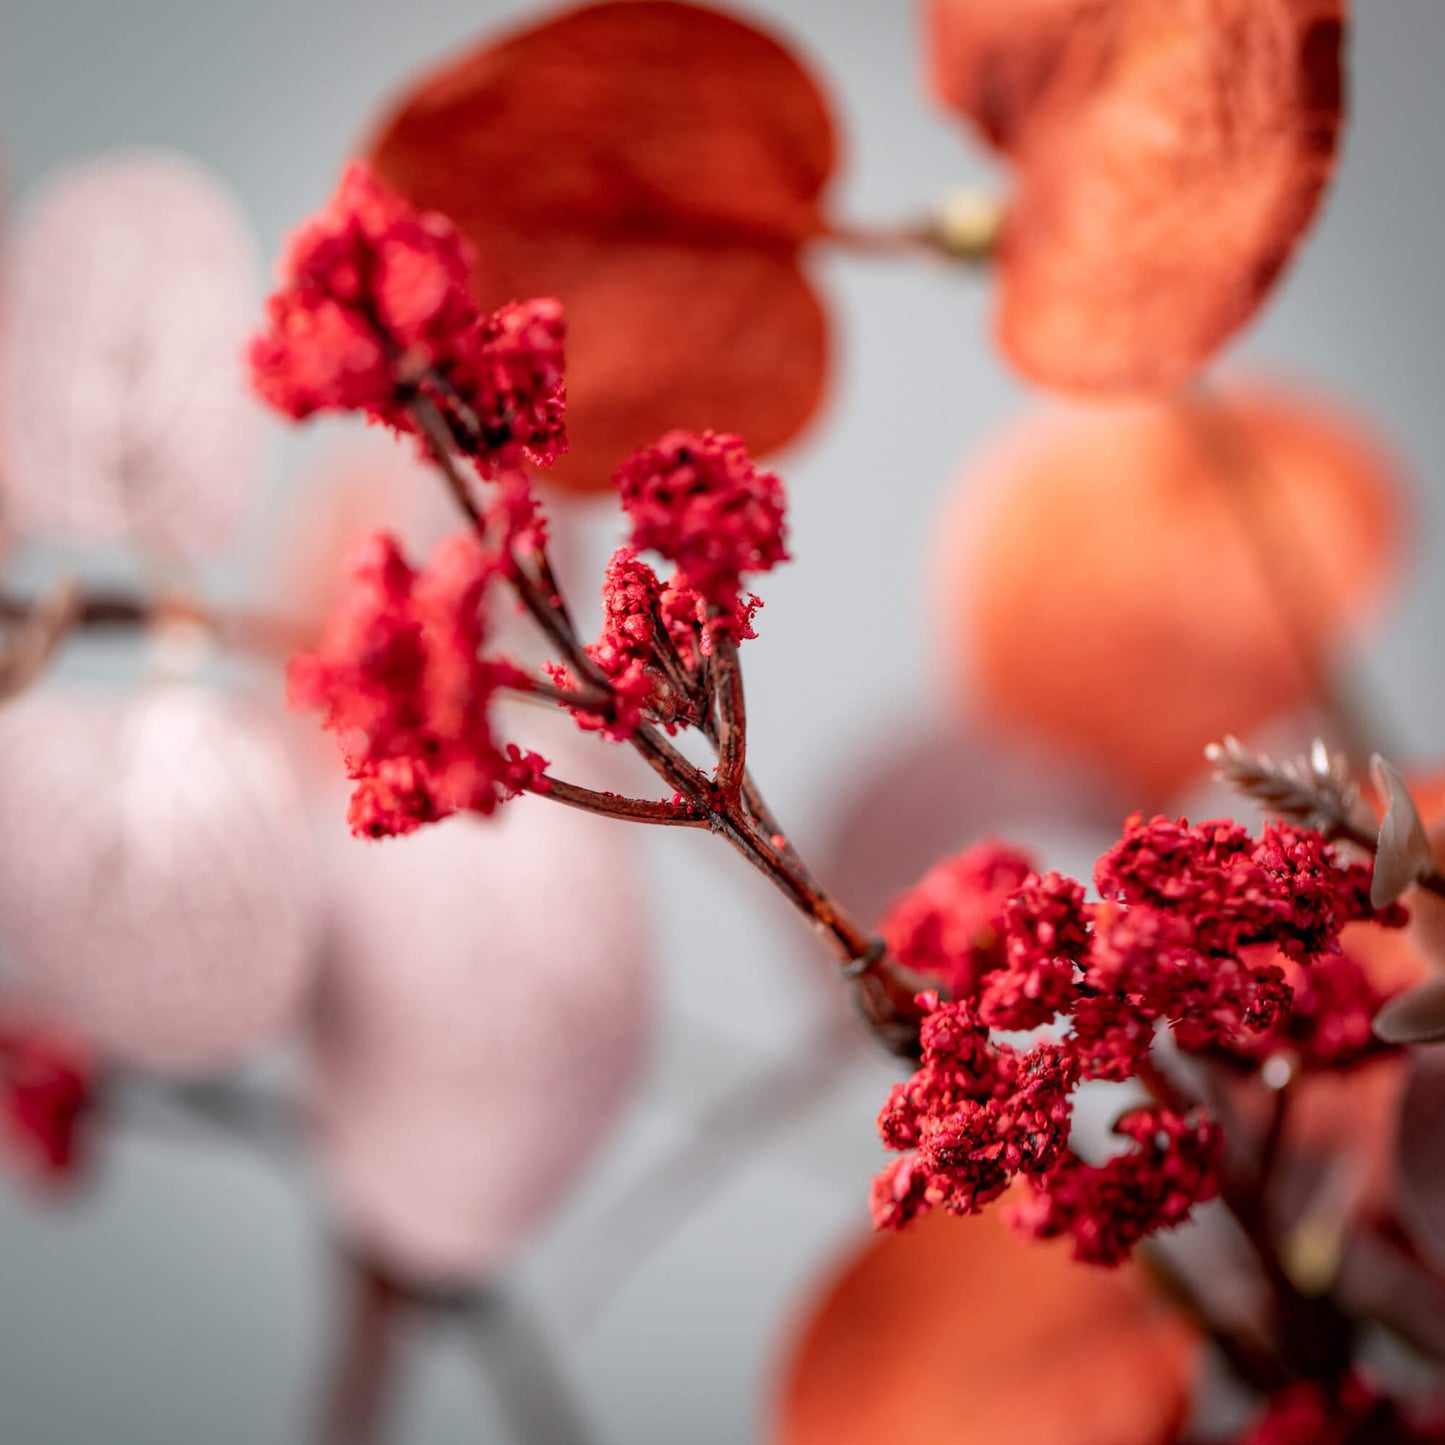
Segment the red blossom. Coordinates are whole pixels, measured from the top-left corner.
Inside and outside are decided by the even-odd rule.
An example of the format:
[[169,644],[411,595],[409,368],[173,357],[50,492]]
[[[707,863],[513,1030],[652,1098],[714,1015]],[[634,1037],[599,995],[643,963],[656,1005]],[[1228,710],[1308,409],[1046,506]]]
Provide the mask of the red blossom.
[[[884,922],[884,935],[899,962],[943,981],[954,996],[920,995],[922,1062],[913,1077],[895,1088],[878,1121],[884,1143],[910,1161],[889,1167],[874,1189],[875,1221],[894,1228],[932,1207],[973,1214],[1022,1177],[1034,1191],[1019,1217],[1035,1234],[1070,1236],[1081,1260],[1112,1265],[1149,1232],[1174,1225],[1214,1192],[1218,1133],[1206,1116],[1163,1109],[1134,1111],[1117,1128],[1135,1146],[1102,1165],[1089,1165],[1067,1149],[1076,1084],[1090,1079],[1120,1082],[1146,1074],[1155,1033],[1166,1026],[1183,1052],[1225,1051],[1248,1063],[1288,1046],[1309,1066],[1332,1066],[1367,1056],[1375,995],[1356,967],[1339,952],[1339,931],[1352,920],[1400,923],[1398,908],[1377,915],[1368,905],[1369,869],[1339,865],[1319,834],[1281,824],[1256,839],[1232,822],[1188,823],[1134,818],[1095,869],[1103,902],[1089,905],[1077,881],[1032,873],[1027,857],[988,843],[934,869],[894,905]],[[1062,1036],[1021,1053],[992,1032],[1035,1028],[1057,1019],[1067,1026]]]
[[33,1027],[8,1018],[0,1022],[0,1128],[9,1158],[24,1172],[48,1182],[57,1183],[75,1174],[82,1159],[80,1126],[93,1096],[96,1065],[91,1048],[80,1038],[55,1029]]
[[653,550],[676,564],[675,586],[697,592],[708,608],[709,627],[738,636],[742,577],[768,571],[788,558],[785,543],[785,496],[782,482],[775,474],[757,469],[741,440],[734,436],[674,431],[628,460],[616,475],[622,503],[632,525],[632,545],[639,551]]
[[546,764],[539,756],[496,741],[487,711],[493,694],[515,674],[510,664],[480,655],[486,634],[481,609],[484,588],[501,564],[474,536],[465,533],[440,544],[424,571],[413,572],[392,536],[377,532],[356,547],[348,565],[354,587],[328,622],[320,650],[294,658],[288,675],[293,706],[322,711],[324,726],[334,732],[355,787],[349,817],[355,834],[374,837],[405,833],[463,808],[489,814],[502,800],[537,782]]
[[998,843],[980,843],[935,866],[915,887],[898,897],[879,925],[891,952],[903,965],[935,978],[954,997],[973,996],[986,973],[1003,965],[1004,903],[1034,872],[1030,857]]
[[360,410],[403,431],[414,430],[407,402],[423,395],[445,419],[460,449],[469,453],[486,472],[524,459],[548,464],[564,446],[563,323],[560,305],[551,299],[508,304],[489,316],[480,311],[470,291],[473,257],[469,245],[451,222],[435,212],[418,211],[386,189],[366,167],[353,163],[327,206],[295,232],[281,263],[281,287],[269,300],[266,329],[252,341],[249,354],[253,386],[268,403],[297,420],[323,410]]
[[1129,1110],[1115,1125],[1115,1132],[1135,1145],[1100,1165],[1091,1165],[1069,1153],[1042,1176],[1030,1176],[1031,1194],[1013,1209],[1013,1222],[1023,1232],[1041,1239],[1069,1235],[1081,1262],[1114,1266],[1127,1259],[1134,1246],[1151,1233],[1183,1223],[1194,1207],[1216,1195],[1221,1136],[1218,1126],[1201,1114],[1185,1117],[1163,1107]]

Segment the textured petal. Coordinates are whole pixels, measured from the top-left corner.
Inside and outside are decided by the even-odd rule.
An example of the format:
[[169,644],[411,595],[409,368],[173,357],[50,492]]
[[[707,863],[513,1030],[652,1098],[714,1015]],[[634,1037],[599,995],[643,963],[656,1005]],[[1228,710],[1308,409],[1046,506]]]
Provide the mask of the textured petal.
[[[1242,733],[1313,698],[1312,683],[1278,599],[1281,591],[1298,596],[1296,628],[1322,654],[1372,607],[1397,557],[1398,530],[1396,477],[1389,457],[1329,399],[1256,386],[1231,389],[1206,410],[1191,402],[1062,413],[1023,425],[986,460],[967,469],[965,492],[943,528],[940,580],[957,681],[973,671],[974,707],[1104,770],[1129,790],[1137,806],[1156,804],[1203,768],[1202,747],[1226,733]],[[1260,529],[1275,584],[1269,582],[1249,529]]]
[[401,841],[363,843],[349,837],[336,817],[330,885],[334,948],[315,1058],[315,1147],[326,1188],[346,1234],[394,1272],[422,1284],[446,1286],[486,1279],[530,1237],[574,1180],[613,1121],[638,1070],[650,1020],[647,934],[634,840],[620,825],[529,797],[512,801],[486,822],[460,817]]
[[1334,168],[1342,114],[1343,0],[930,0],[931,84],[944,103],[969,114],[1014,163],[1015,188],[1001,244],[1000,340],[1016,366],[1037,382],[1070,390],[1131,392],[1167,388],[1190,377],[1258,309],[1312,218]]
[[0,843],[0,933],[24,983],[42,1005],[95,1038],[102,1049],[124,1063],[168,1073],[200,1073],[229,1064],[291,1023],[305,997],[315,959],[317,915],[310,852],[288,762],[263,717],[201,690],[168,685],[125,700],[56,689],[29,694],[0,713],[0,813],[7,821]]
[[624,456],[673,426],[738,432],[756,454],[775,449],[799,432],[818,404],[827,371],[826,327],[819,304],[797,267],[799,244],[820,231],[819,195],[835,164],[831,113],[807,70],[773,38],[717,12],[669,0],[613,0],[567,12],[474,52],[414,84],[379,128],[369,152],[380,174],[412,202],[450,214],[477,247],[480,299],[489,307],[520,296],[556,295],[568,313],[569,453],[551,474],[568,486],[603,488]]
[[1054,1445],[1162,1445],[1173,1440],[1186,1415],[1199,1346],[1182,1320],[1149,1296],[1134,1266],[1108,1272],[1075,1264],[1064,1246],[1014,1240],[994,1211],[971,1219],[927,1216],[903,1232],[877,1237],[851,1258],[806,1320],[786,1366],[777,1421],[770,1437],[782,1445],[847,1445],[886,1441],[893,1445],[990,1445],[1004,1441],[1047,1441]]
[[210,555],[229,539],[257,480],[260,413],[243,386],[240,353],[256,307],[258,268],[248,223],[228,191],[188,159],[159,152],[118,155],[67,171],[56,177],[20,218],[7,256],[3,380],[5,498],[17,530],[71,543],[126,541],[194,559]]

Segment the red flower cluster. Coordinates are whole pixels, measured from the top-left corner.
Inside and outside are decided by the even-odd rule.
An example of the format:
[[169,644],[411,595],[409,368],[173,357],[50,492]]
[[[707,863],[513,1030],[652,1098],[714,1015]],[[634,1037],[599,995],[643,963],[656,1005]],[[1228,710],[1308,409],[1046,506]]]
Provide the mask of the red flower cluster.
[[54,1183],[73,1175],[80,1160],[80,1124],[92,1098],[95,1064],[90,1050],[79,1038],[6,1019],[0,1021],[0,1124],[10,1157],[26,1173]]
[[[894,905],[882,924],[885,938],[899,962],[940,980],[951,1000],[925,995],[922,1066],[892,1094],[879,1119],[887,1146],[916,1152],[890,1166],[875,1188],[874,1213],[880,1225],[897,1226],[934,1204],[969,1214],[1001,1195],[1017,1175],[1028,1180],[1032,1196],[1015,1211],[1020,1226],[1042,1236],[1069,1234],[1081,1259],[1113,1264],[1150,1231],[1177,1223],[1213,1192],[1218,1131],[1203,1115],[1157,1108],[1132,1111],[1115,1128],[1133,1147],[1102,1165],[1089,1165],[1067,1148],[1074,1088],[1086,1080],[1122,1081],[1145,1072],[1156,1029],[1168,1025],[1184,1051],[1227,1049],[1243,1058],[1264,1058],[1269,1040],[1325,1067],[1365,1050],[1370,999],[1337,947],[1345,923],[1370,916],[1390,926],[1404,921],[1398,907],[1376,915],[1368,902],[1370,868],[1339,865],[1319,835],[1282,824],[1257,839],[1227,821],[1198,825],[1134,818],[1095,870],[1101,903],[1087,903],[1081,885],[1054,873],[1039,878],[1021,853],[983,844],[940,866]],[[993,1031],[1031,1029],[1066,1019],[1068,1032],[1022,1052],[993,1038]],[[1301,1012],[1296,1014],[1288,969],[1301,983]]]
[[757,469],[741,440],[735,436],[674,431],[628,460],[616,476],[623,506],[632,524],[632,546],[639,551],[653,550],[675,564],[674,590],[700,599],[708,628],[739,637],[751,614],[741,587],[744,575],[765,572],[788,559],[785,542],[785,497],[782,482],[775,474]]
[[1031,1190],[1013,1211],[1014,1224],[1036,1238],[1072,1237],[1076,1256],[1084,1262],[1108,1266],[1121,1264],[1135,1245],[1152,1232],[1183,1223],[1195,1205],[1213,1198],[1222,1139],[1218,1126],[1197,1110],[1186,1116],[1162,1106],[1130,1109],[1115,1122],[1114,1132],[1134,1145],[1099,1165],[1091,1165],[1068,1152],[1041,1178],[1031,1181]]
[[335,734],[355,787],[349,817],[354,833],[373,837],[400,834],[464,808],[489,814],[502,800],[538,783],[546,764],[538,755],[497,743],[487,711],[494,691],[518,675],[510,663],[481,657],[485,629],[480,607],[487,582],[503,563],[469,533],[442,542],[424,571],[414,572],[392,537],[380,532],[359,543],[348,565],[355,586],[329,621],[320,651],[295,657],[288,672],[292,705],[324,712],[324,725]]
[[470,292],[471,248],[450,221],[436,213],[416,211],[384,188],[362,164],[351,165],[329,205],[295,232],[281,265],[282,287],[268,300],[267,327],[250,345],[253,386],[273,407],[298,420],[321,410],[360,410],[404,432],[416,429],[407,403],[424,396],[444,418],[457,445],[488,472],[524,459],[547,463],[564,447],[563,320],[558,302],[545,300],[509,305],[490,316],[482,315]]

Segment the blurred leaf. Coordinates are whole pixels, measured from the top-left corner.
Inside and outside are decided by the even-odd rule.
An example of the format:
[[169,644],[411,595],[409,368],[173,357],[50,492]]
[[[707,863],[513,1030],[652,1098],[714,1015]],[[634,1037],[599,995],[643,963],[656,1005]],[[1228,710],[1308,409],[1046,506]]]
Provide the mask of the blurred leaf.
[[1387,1002],[1375,1016],[1374,1031],[1380,1039],[1393,1044],[1421,1044],[1445,1040],[1445,979],[1435,978]]
[[310,986],[318,938],[312,861],[289,764],[264,716],[199,688],[167,684],[127,698],[53,688],[29,693],[0,710],[0,928],[23,984],[39,1005],[93,1037],[102,1053],[141,1069],[178,1074],[211,1072],[239,1058],[292,1024]]
[[[650,947],[635,831],[531,797],[521,797],[487,820],[458,817],[404,840],[368,845],[348,836],[336,798],[326,823],[331,950],[313,1048],[313,1144],[321,1176],[345,1238],[412,1285],[446,1289],[488,1281],[543,1224],[615,1122],[641,1065],[651,1017]],[[562,777],[577,777],[581,749],[562,717],[541,744]],[[529,733],[547,718],[527,714]]]
[[444,212],[460,225],[477,248],[480,298],[486,307],[531,295],[560,297],[568,319],[568,453],[548,475],[573,488],[604,489],[623,458],[672,427],[740,432],[755,455],[774,451],[799,433],[819,404],[829,363],[825,316],[798,264],[800,246],[823,229],[818,198],[836,163],[831,111],[807,68],[777,40],[720,12],[671,0],[607,0],[570,11],[473,51],[413,84],[378,128],[368,150],[380,175],[413,203]]
[[[1204,746],[1224,733],[1244,733],[1315,697],[1319,685],[1302,646],[1320,658],[1371,609],[1396,561],[1399,525],[1395,469],[1388,455],[1329,398],[1258,385],[1233,387],[1205,408],[1191,402],[1058,412],[1027,421],[965,474],[966,490],[943,524],[940,578],[952,672],[960,685],[970,672],[977,712],[1104,771],[1141,806],[1156,805],[1205,768]],[[1214,444],[1220,428],[1228,429],[1229,449]],[[1288,565],[1270,552],[1289,547]]]
[[1129,392],[1170,388],[1194,374],[1260,306],[1313,216],[1334,168],[1342,114],[1343,0],[1205,0],[1184,10],[1171,0],[928,0],[926,15],[930,87],[944,105],[969,117],[1012,162],[1015,187],[1001,242],[999,336],[1015,366],[1038,383],[1071,390]]
[[257,304],[257,262],[247,220],[229,192],[190,159],[162,151],[109,156],[57,174],[20,216],[7,254],[3,381],[5,501],[17,530],[68,543],[127,542],[194,559],[212,555],[229,540],[257,483],[260,412],[244,388],[239,356]]
[[1403,779],[1391,763],[1377,753],[1371,760],[1371,769],[1376,785],[1389,801],[1380,825],[1371,890],[1371,902],[1377,908],[1383,908],[1435,868],[1434,852],[1419,813]]
[[1407,1082],[1398,1121],[1398,1203],[1401,1215],[1417,1241],[1440,1266],[1445,1266],[1445,1049],[1427,1046],[1410,1051]]
[[807,1317],[786,1361],[773,1439],[779,1445],[996,1445],[1000,1442],[1046,1442],[1050,1445],[1161,1445],[1174,1440],[1187,1412],[1200,1349],[1188,1325],[1149,1293],[1142,1275],[1132,1267],[1108,1272],[1073,1263],[1066,1247],[1014,1240],[995,1210],[972,1218],[929,1215],[901,1233],[875,1237],[853,1255]]

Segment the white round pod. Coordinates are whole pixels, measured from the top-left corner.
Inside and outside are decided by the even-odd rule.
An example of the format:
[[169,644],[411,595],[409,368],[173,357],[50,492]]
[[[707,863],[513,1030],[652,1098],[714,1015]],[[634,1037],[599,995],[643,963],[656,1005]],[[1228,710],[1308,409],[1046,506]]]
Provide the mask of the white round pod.
[[17,531],[61,542],[87,544],[123,540],[194,560],[212,554],[230,535],[257,474],[261,411],[248,393],[242,363],[243,344],[258,315],[259,267],[249,223],[229,191],[196,163],[176,153],[136,152],[106,157],[63,171],[22,212],[6,247],[3,322],[4,489],[9,522]]
[[22,985],[121,1063],[160,1073],[201,1074],[232,1064],[295,1020],[314,976],[320,921],[311,842],[289,762],[265,715],[200,688],[168,683],[125,698],[61,687],[37,690],[0,710],[0,933]]
[[572,1183],[624,1103],[651,1030],[649,934],[641,895],[640,842],[628,824],[582,814],[542,798],[523,795],[486,820],[461,815],[403,838],[366,843],[346,836],[338,816],[330,886],[334,929],[315,1056],[314,1141],[319,1168],[343,1233],[387,1268],[418,1284],[444,1288],[486,1279],[524,1243]]

